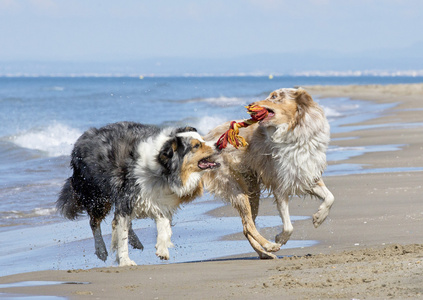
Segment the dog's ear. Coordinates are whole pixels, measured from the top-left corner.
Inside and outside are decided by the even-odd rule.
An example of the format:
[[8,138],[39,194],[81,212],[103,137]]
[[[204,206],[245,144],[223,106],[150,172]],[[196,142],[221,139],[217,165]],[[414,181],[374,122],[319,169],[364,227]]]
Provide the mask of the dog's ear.
[[299,124],[303,122],[305,114],[308,112],[316,105],[310,94],[305,90],[301,88],[298,88],[295,95],[295,100],[297,104],[298,112],[296,118],[296,123]]
[[197,129],[193,127],[187,126],[186,127],[182,127],[178,128],[175,130],[175,134],[186,132],[197,132]]
[[295,99],[297,103],[301,108],[305,109],[313,104],[314,101],[313,100],[311,96],[307,91],[302,88],[298,88],[296,92],[296,97]]
[[160,150],[158,158],[160,163],[165,166],[167,166],[172,158],[173,158],[175,152],[176,152],[178,145],[178,143],[176,137],[167,141]]

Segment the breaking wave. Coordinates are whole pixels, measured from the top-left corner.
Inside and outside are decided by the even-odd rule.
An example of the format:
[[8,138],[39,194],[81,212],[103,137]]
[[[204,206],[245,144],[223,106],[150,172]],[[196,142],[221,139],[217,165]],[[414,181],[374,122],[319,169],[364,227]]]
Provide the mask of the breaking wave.
[[71,152],[74,144],[82,133],[78,130],[59,123],[55,123],[46,127],[31,129],[11,137],[10,140],[15,144],[21,147],[45,152],[48,156],[53,157],[65,155],[69,155]]

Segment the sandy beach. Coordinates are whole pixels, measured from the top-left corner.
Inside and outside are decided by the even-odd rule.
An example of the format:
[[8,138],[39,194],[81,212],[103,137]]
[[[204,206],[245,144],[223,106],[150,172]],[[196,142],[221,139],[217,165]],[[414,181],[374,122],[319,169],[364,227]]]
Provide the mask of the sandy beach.
[[[255,299],[259,298],[300,299],[415,299],[423,298],[423,84],[407,85],[325,86],[305,87],[313,96],[326,97],[340,97],[393,104],[378,117],[356,124],[349,124],[350,131],[332,134],[331,146],[346,147],[374,146],[381,151],[372,151],[340,161],[331,161],[331,165],[355,164],[362,168],[356,174],[324,177],[325,183],[337,199],[328,218],[322,226],[315,230],[310,220],[296,221],[291,239],[320,241],[317,245],[305,248],[287,249],[282,248],[277,254],[281,258],[277,260],[259,260],[255,253],[212,261],[163,265],[145,265],[123,268],[114,267],[83,270],[43,271],[0,277],[0,297],[14,294],[27,295],[48,295],[73,299]],[[320,204],[316,200],[294,198],[290,205],[291,215],[311,216]],[[50,281],[87,284],[66,284],[4,287],[5,284],[23,281]],[[262,201],[259,215],[277,215],[274,204],[268,199]],[[209,213],[216,215],[237,215],[232,207],[226,206]],[[272,240],[278,232],[279,228],[261,228],[262,235]],[[228,239],[245,239],[240,233],[224,237]],[[391,146],[394,150],[387,151],[385,146]]]

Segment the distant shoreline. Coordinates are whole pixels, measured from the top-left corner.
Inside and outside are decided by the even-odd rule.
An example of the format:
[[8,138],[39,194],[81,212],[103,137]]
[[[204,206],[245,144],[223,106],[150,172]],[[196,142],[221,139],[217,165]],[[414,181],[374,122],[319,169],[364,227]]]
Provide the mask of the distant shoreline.
[[282,78],[391,78],[395,79],[404,78],[414,78],[423,81],[423,70],[386,71],[312,71],[289,73],[267,73],[263,72],[215,73],[183,73],[179,74],[145,73],[138,73],[134,72],[126,73],[118,72],[114,73],[108,72],[71,72],[67,73],[55,72],[47,73],[19,72],[2,72],[0,68],[0,79],[5,78],[134,78],[138,79],[157,78],[226,78],[241,77],[263,78],[271,80],[276,80]]

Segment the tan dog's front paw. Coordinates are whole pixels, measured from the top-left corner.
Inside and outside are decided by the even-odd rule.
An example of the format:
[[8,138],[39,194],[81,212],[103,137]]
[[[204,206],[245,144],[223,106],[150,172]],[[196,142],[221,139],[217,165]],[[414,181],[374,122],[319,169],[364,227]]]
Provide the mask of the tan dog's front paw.
[[291,232],[287,232],[285,231],[281,233],[277,235],[276,234],[275,240],[276,242],[282,244],[280,245],[285,245],[290,238],[291,234],[292,234],[292,230]]
[[275,255],[271,253],[263,252],[259,253],[260,260],[261,259],[277,259],[279,258]]
[[329,210],[327,209],[325,210],[320,210],[314,214],[313,215],[313,224],[315,228],[319,227],[325,220],[329,213]]
[[266,251],[271,252],[275,252],[279,251],[282,245],[278,243],[274,243],[270,242],[263,246],[263,247]]

